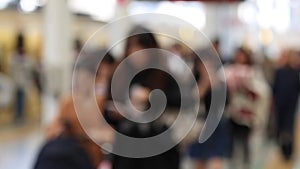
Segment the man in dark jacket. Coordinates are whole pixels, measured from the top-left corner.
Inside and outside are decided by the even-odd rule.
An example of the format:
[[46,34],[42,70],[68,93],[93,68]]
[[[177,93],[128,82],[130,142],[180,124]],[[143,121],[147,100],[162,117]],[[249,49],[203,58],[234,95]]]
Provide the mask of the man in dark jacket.
[[300,75],[299,56],[294,53],[291,53],[288,59],[288,63],[284,66],[276,70],[275,77],[274,86],[273,91],[274,89],[274,94],[275,108],[277,115],[277,123],[278,141],[281,147],[281,150],[286,160],[290,160],[293,153],[294,131],[294,127],[298,102],[298,100],[300,89]]

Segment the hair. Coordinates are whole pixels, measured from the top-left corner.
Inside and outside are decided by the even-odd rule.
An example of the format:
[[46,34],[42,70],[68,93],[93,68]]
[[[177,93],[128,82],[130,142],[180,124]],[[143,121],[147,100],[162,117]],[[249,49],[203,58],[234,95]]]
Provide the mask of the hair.
[[[134,26],[129,33],[127,37],[126,42],[124,56],[121,60],[124,59],[130,55],[129,50],[131,46],[129,45],[135,45],[132,43],[135,43],[139,45],[144,49],[149,49],[151,48],[160,49],[160,47],[153,33],[149,30],[141,26]],[[150,89],[165,89],[169,82],[168,81],[169,75],[168,77],[167,73],[161,70],[154,68],[148,68],[138,73],[135,77],[142,74],[142,77],[138,80],[142,85],[147,87]],[[146,64],[150,64],[153,63],[158,64],[161,66],[165,66],[166,61],[165,59],[160,52],[154,50],[153,53],[151,52],[148,54],[158,56],[160,57],[150,57]],[[122,80],[118,80],[120,81],[120,86],[122,86],[123,80],[127,78],[128,72],[134,70],[134,66],[127,62],[127,64],[129,64],[127,68],[123,71],[124,75]],[[124,91],[120,91],[121,93]]]
[[149,30],[141,26],[136,26],[129,32],[127,41],[126,42],[125,49],[124,58],[128,56],[129,54],[129,50],[131,44],[132,46],[132,42],[135,41],[144,48],[146,49],[149,48],[160,48],[158,43],[155,38],[152,32]]
[[103,63],[114,64],[115,62],[115,58],[110,54],[112,53],[106,53],[106,54],[103,58],[101,63]]
[[25,51],[24,52],[25,44],[25,40],[24,36],[22,32],[18,33],[16,41],[16,46],[15,46],[17,51],[20,53],[24,53]]
[[80,39],[78,38],[76,38],[73,43],[73,45],[74,49],[79,50],[82,48],[82,43]]
[[252,52],[248,49],[241,47],[239,47],[237,48],[235,53],[241,52],[246,58],[247,61],[246,62],[247,65],[253,65],[254,63],[252,56]]
[[115,61],[114,57],[109,53],[110,52],[106,53],[105,52],[107,51],[102,49],[99,50],[95,50],[84,53],[83,54],[82,58],[79,60],[77,65],[76,66],[76,70],[83,69],[88,71],[93,74],[97,73],[98,69],[98,64],[100,60],[99,56],[105,54],[101,61],[100,64],[105,63],[107,63],[111,65],[116,62]]
[[21,33],[20,32],[17,36],[17,46],[15,47],[19,48],[23,48],[24,46],[24,35]]
[[217,38],[214,38],[212,42],[214,45],[218,45],[219,46],[220,45],[220,41],[219,37],[215,37]]

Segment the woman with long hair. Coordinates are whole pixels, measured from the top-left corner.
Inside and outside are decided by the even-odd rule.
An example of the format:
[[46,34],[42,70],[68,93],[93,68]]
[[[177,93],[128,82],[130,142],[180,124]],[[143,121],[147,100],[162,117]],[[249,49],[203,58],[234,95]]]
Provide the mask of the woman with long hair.
[[[130,78],[129,74],[137,71],[152,64],[163,65],[165,60],[161,57],[157,57],[160,53],[155,51],[145,51],[145,49],[158,49],[160,48],[153,33],[149,30],[140,26],[138,26],[133,28],[126,40],[125,50],[124,55],[121,61],[126,60],[124,70],[120,71],[122,75],[117,81],[117,85],[112,92],[116,93],[113,101],[121,104],[125,107],[128,107],[128,101],[126,95],[129,91],[124,90],[124,83]],[[151,106],[149,102],[149,95],[152,90],[159,89],[164,92],[168,89],[169,83],[176,83],[166,72],[156,69],[151,68],[140,71],[131,80],[129,88],[130,102],[140,111],[145,111]],[[134,158],[118,156],[119,155],[113,155],[113,169],[179,169],[179,154],[176,147],[166,152],[152,157],[142,158]],[[165,131],[168,127],[164,124],[158,124],[156,120],[144,124],[131,121],[125,118],[119,116],[118,120],[110,119],[108,121],[114,121],[114,126],[118,132],[131,137],[138,138],[145,138],[155,136]],[[138,116],[142,117],[146,114],[135,114],[126,108],[126,112],[129,116],[136,117]],[[118,137],[116,137],[116,143],[114,148],[121,148],[118,146],[125,146],[122,142],[118,143]],[[106,117],[117,117],[108,115],[113,113],[110,112]],[[156,112],[147,112],[150,113],[158,113]],[[132,147],[133,150],[136,147]]]

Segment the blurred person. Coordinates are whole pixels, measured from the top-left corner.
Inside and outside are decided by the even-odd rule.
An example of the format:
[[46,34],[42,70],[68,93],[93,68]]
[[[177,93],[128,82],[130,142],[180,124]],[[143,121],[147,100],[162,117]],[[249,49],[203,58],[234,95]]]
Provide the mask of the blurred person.
[[[225,160],[229,157],[230,153],[230,127],[226,116],[222,116],[221,120],[213,134],[203,143],[198,143],[198,139],[194,142],[188,147],[188,152],[194,163],[194,169],[224,169],[226,165]],[[204,55],[204,59],[201,61],[197,59],[195,61],[194,71],[196,79],[198,82],[199,95],[201,100],[203,100],[204,108],[204,114],[203,112],[199,120],[203,121],[207,118],[211,105],[211,97],[212,91],[218,92],[225,89],[225,84],[222,80],[218,78],[218,69],[219,65],[214,62],[215,60],[211,57],[216,57],[216,55],[209,55],[206,51],[202,51],[200,54]],[[214,73],[209,75],[209,72]],[[210,68],[210,71],[206,70]],[[215,111],[211,113],[216,113]]]
[[[130,72],[134,72],[139,68],[149,65],[151,63],[163,64],[164,60],[158,60],[147,57],[144,55],[151,54],[146,52],[139,55],[140,59],[130,59],[130,55],[141,50],[153,48],[158,49],[160,48],[153,34],[147,29],[140,26],[137,26],[132,29],[126,42],[124,57],[121,61],[129,56],[127,64],[126,70],[123,70],[124,76],[118,80],[118,88],[114,92],[118,93],[118,97],[114,101],[122,104],[126,107],[127,100],[125,98],[126,92],[122,86],[127,79]],[[155,89],[160,89],[165,92],[168,88],[170,82],[176,83],[168,74],[160,70],[154,69],[147,69],[140,72],[131,80],[130,87],[130,100],[137,109],[144,112],[150,106],[148,101],[150,92]],[[155,156],[144,158],[132,158],[113,155],[113,169],[179,169],[179,153],[176,146],[175,147],[161,154]],[[156,120],[152,122],[143,124],[137,123],[121,117],[121,115],[117,116],[110,115],[114,112],[110,111],[109,117],[109,121],[114,121],[114,125],[117,131],[128,136],[138,138],[145,138],[154,136],[163,132],[168,128],[165,124],[158,124]],[[114,148],[121,148],[118,146],[126,146],[116,137]],[[125,112],[135,117],[137,115],[132,112]],[[170,135],[170,139],[172,139]]]
[[276,66],[276,63],[267,55],[265,50],[267,49],[263,48],[262,51],[262,55],[260,55],[261,59],[260,63],[259,64],[259,65],[262,69],[263,72],[266,79],[266,80],[270,86],[273,84],[274,78],[274,74]]
[[[79,144],[87,154],[87,158],[92,164],[93,168],[97,168],[103,160],[103,154],[99,146],[86,134],[87,130],[90,134],[94,134],[95,138],[99,138],[97,142],[107,141],[111,142],[113,138],[113,133],[104,125],[104,122],[98,121],[97,114],[99,109],[101,113],[103,112],[106,99],[106,95],[102,93],[100,94],[96,94],[96,98],[98,106],[93,105],[94,94],[98,91],[93,86],[95,75],[97,75],[96,79],[103,79],[103,82],[109,82],[105,79],[110,77],[98,77],[104,75],[108,66],[112,64],[111,62],[107,62],[107,57],[112,57],[108,54],[106,55],[100,65],[98,71],[95,68],[95,64],[99,63],[94,61],[99,54],[99,51],[95,52],[86,53],[87,57],[83,57],[75,68],[76,75],[73,83],[74,91],[72,95],[69,95],[62,99],[59,109],[58,115],[56,119],[49,127],[47,131],[47,137],[50,143],[66,136]],[[80,123],[78,118],[81,118]],[[77,104],[75,110],[75,103]],[[84,125],[84,129],[82,125]]]
[[186,45],[178,42],[176,42],[168,49],[171,53],[169,57],[167,59],[167,64],[168,68],[178,80],[181,85],[183,91],[181,93],[178,89],[177,91],[178,85],[175,83],[173,84],[168,87],[167,92],[170,97],[168,98],[169,100],[169,105],[175,108],[179,108],[181,106],[180,104],[181,100],[180,96],[185,99],[189,99],[192,94],[191,92],[193,92],[192,88],[196,86],[193,86],[192,81],[193,76],[189,76],[189,75],[188,71],[193,70],[194,64],[194,57],[192,53]]
[[5,74],[3,72],[1,65],[0,66],[0,110],[6,109],[10,107],[11,106],[13,101],[13,97],[14,85],[11,78]]
[[74,43],[74,49],[73,47],[75,55],[75,60],[76,60],[78,55],[79,55],[81,50],[83,46],[82,42],[80,38],[75,38]]
[[278,59],[277,60],[277,64],[279,67],[283,67],[287,65],[288,64],[288,60],[289,56],[293,51],[290,49],[285,49],[283,50],[282,50]]
[[266,84],[268,89],[267,94],[267,102],[268,102],[266,106],[268,106],[267,110],[265,110],[267,113],[265,118],[267,118],[265,122],[266,124],[266,134],[269,139],[273,138],[276,136],[275,117],[273,113],[272,100],[272,89],[271,91],[274,81],[274,77],[276,66],[276,65],[275,61],[268,56],[266,50],[265,45],[263,48],[262,46],[262,51],[260,55],[260,60],[258,61],[258,65],[259,67],[262,71],[264,76],[267,83]]
[[204,49],[208,51],[206,52],[210,52],[210,55],[216,58],[219,58],[220,59],[222,64],[227,64],[228,62],[229,61],[225,59],[221,52],[221,48],[220,39],[221,38],[217,37],[213,39],[212,42],[213,48],[209,47],[211,48]]
[[223,59],[220,55],[221,51],[220,50],[220,39],[219,38],[215,38],[215,40],[214,38],[212,42],[213,48],[210,49],[214,49],[217,53],[219,55],[219,59],[220,58],[222,63],[224,63]]
[[171,45],[168,50],[174,54],[182,57],[182,59],[187,60],[189,61],[194,59],[192,53],[187,45],[185,44],[184,43],[175,41],[174,44]]
[[[109,87],[110,82],[113,72],[116,60],[115,62],[115,60],[113,56],[108,53],[107,53],[105,57],[102,59],[101,64],[97,73],[95,84],[95,94],[98,96],[107,96],[107,92]],[[99,50],[97,53],[101,53],[100,52]],[[100,51],[102,52],[106,52],[104,51]]]
[[296,114],[300,89],[300,60],[299,55],[295,51],[291,51],[285,55],[285,62],[277,69],[275,73],[275,77],[273,89],[274,95],[275,110],[277,117],[277,139],[279,146],[280,144],[281,151],[285,160],[291,160],[293,153],[294,148],[295,130],[295,124]]
[[[247,49],[243,48],[238,48],[236,51],[233,63],[225,67],[226,82],[229,90],[228,89],[229,102],[228,109],[230,118],[232,137],[232,159],[233,167],[243,168],[246,169],[251,167],[250,137],[254,130],[256,128],[264,123],[266,117],[265,106],[266,108],[265,102],[262,102],[262,98],[265,98],[265,93],[268,89],[262,71],[257,67],[255,65],[251,55],[251,51]],[[259,110],[259,107],[264,107],[264,109]]]
[[78,37],[76,37],[73,42],[73,46],[71,47],[73,47],[72,54],[74,58],[72,58],[72,65],[74,69],[76,62],[78,58],[79,55],[80,57],[80,53],[82,49],[83,45],[81,39]]
[[33,63],[27,55],[25,49],[25,44],[24,34],[20,33],[17,38],[17,42],[16,49],[15,53],[13,55],[10,68],[10,73],[12,78],[15,85],[16,91],[15,95],[16,103],[15,118],[15,122],[20,123],[18,122],[23,122],[24,118],[25,108],[27,95],[28,91],[33,83],[34,79],[33,75],[34,69],[34,65]]

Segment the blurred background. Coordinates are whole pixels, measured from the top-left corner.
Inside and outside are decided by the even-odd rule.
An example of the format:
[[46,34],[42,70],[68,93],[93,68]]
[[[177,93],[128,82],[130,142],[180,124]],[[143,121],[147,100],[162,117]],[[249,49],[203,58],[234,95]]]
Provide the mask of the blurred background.
[[[100,28],[109,22],[124,16],[146,13],[158,13],[171,15],[184,20],[203,32],[209,39],[217,44],[216,48],[221,57],[222,61],[230,66],[238,61],[239,54],[246,55],[250,53],[255,63],[254,70],[260,70],[260,74],[251,78],[259,78],[263,100],[255,107],[263,107],[263,123],[251,129],[250,140],[252,154],[251,163],[247,167],[255,169],[300,169],[300,157],[298,153],[300,140],[299,129],[299,103],[298,98],[299,90],[300,24],[300,0],[214,0],[182,1],[172,0],[168,1],[152,0],[50,0],[0,0],[0,169],[29,169],[34,167],[40,149],[45,142],[45,132],[47,128],[55,119],[59,111],[60,98],[70,92],[72,73],[75,61],[85,42]],[[154,31],[166,30],[172,32],[173,24],[158,18],[155,20],[133,20],[122,27],[116,27],[101,35],[93,38],[93,48],[104,49],[112,45],[113,41],[124,36],[133,25],[142,25]],[[209,44],[205,38],[195,39],[193,30],[183,26],[177,32],[182,40],[194,48],[205,49]],[[156,37],[161,47],[183,56],[188,56],[192,52],[186,47],[170,38]],[[289,128],[287,137],[293,145],[293,158],[286,157],[281,138],[278,134],[281,127],[290,122],[293,129]],[[291,114],[283,124],[278,121],[280,106],[275,106],[287,100],[296,104],[285,107],[283,111],[292,107]],[[193,169],[193,157],[183,154],[181,160],[180,168]],[[113,48],[111,53],[116,61],[124,55],[124,46],[120,45]],[[297,95],[291,100],[285,99],[282,90]],[[230,168],[231,158],[225,158],[226,163],[220,168]],[[291,72],[286,71],[285,67],[292,68]],[[292,82],[291,86],[285,85],[285,82]],[[236,71],[228,68],[229,74]],[[239,47],[247,50],[238,51]],[[282,68],[284,73],[279,73]],[[227,80],[232,80],[230,75]],[[288,114],[283,113],[284,118]]]

